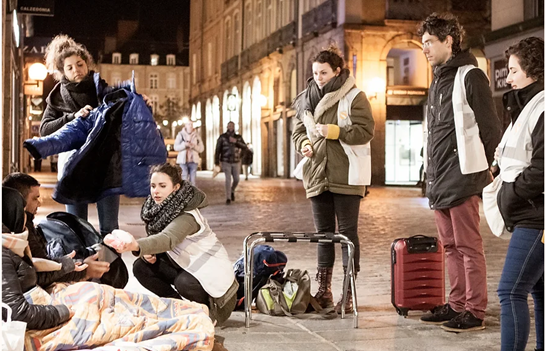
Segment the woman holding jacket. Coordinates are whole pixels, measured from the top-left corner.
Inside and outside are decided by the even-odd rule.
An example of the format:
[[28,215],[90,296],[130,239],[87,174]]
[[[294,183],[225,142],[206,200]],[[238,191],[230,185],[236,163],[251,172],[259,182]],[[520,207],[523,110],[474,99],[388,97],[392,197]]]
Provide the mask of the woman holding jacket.
[[525,350],[530,330],[530,318],[528,304],[528,294],[532,294],[534,302],[537,350],[544,350],[544,283],[543,279],[544,267],[544,247],[542,242],[544,225],[544,88],[544,43],[542,38],[531,37],[522,40],[506,50],[509,72],[506,81],[513,89],[503,95],[504,106],[512,121],[505,133],[496,152],[496,159],[501,170],[500,175],[502,184],[496,200],[506,226],[512,233],[498,290],[501,307],[501,351],[521,351]]
[[204,145],[198,132],[193,127],[193,121],[187,121],[182,129],[177,136],[174,145],[174,150],[179,152],[177,158],[177,164],[179,164],[182,170],[182,179],[190,181],[192,185],[196,185],[196,174],[200,160],[199,154],[204,151]]
[[[58,35],[47,45],[45,59],[48,70],[53,73],[55,79],[59,82],[50,93],[46,100],[47,106],[43,115],[40,127],[40,136],[46,136],[52,134],[68,123],[77,118],[87,118],[91,110],[97,107],[106,93],[112,90],[99,75],[90,69],[93,65],[92,57],[85,47],[66,35]],[[118,222],[120,195],[112,195],[103,198],[97,202],[100,232],[104,235],[119,227]],[[83,203],[65,205],[68,212],[86,220],[88,219],[88,203]],[[58,155],[58,178],[62,177],[64,170],[64,166],[72,152],[65,152]]]
[[137,240],[128,233],[115,232],[105,237],[105,243],[115,248],[119,253],[130,251],[139,258],[134,262],[133,271],[134,275],[143,286],[161,297],[176,298],[183,298],[206,305],[210,310],[210,318],[221,323],[229,317],[235,306],[238,286],[227,252],[198,209],[208,206],[206,195],[187,181],[181,179],[179,167],[167,163],[151,168],[150,193],[141,210],[141,218],[145,223],[148,236]]
[[[362,145],[370,142],[374,133],[374,123],[370,105],[364,93],[360,92],[354,97],[349,109],[351,125],[339,126],[338,106],[340,101],[355,87],[355,80],[351,75],[337,49],[333,47],[318,53],[312,62],[313,77],[308,80],[306,89],[298,95],[294,103],[297,113],[296,126],[293,135],[295,146],[307,160],[303,167],[303,180],[307,196],[311,200],[315,226],[318,232],[336,232],[336,221],[340,233],[348,237],[355,245],[354,265],[355,273],[360,269],[359,239],[357,231],[360,202],[364,194],[364,185],[351,185],[349,181],[349,160],[341,144]],[[317,278],[319,286],[316,298],[322,307],[330,307],[334,304],[331,285],[335,255],[333,244],[318,243],[318,269]],[[343,246],[343,268],[347,269],[348,261],[347,248]],[[346,312],[352,312],[351,292],[349,291],[346,306]],[[340,312],[340,300],[335,309]]]

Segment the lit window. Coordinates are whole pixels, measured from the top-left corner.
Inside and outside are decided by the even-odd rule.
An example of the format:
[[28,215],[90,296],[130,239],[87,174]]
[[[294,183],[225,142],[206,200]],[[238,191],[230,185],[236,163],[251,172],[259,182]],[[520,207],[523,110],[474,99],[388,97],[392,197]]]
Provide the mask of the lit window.
[[151,65],[154,66],[158,65],[159,61],[159,55],[155,54],[152,54],[151,57]]
[[158,103],[159,99],[157,95],[150,95],[150,96],[152,111],[154,114],[157,113],[158,109]]
[[130,64],[133,65],[137,65],[139,61],[139,54],[137,53],[134,53],[130,54]]
[[174,66],[176,62],[175,55],[171,54],[169,54],[169,56],[168,54],[166,58],[167,62],[167,66],[168,65]]
[[112,56],[112,64],[121,64],[121,53],[113,53]]

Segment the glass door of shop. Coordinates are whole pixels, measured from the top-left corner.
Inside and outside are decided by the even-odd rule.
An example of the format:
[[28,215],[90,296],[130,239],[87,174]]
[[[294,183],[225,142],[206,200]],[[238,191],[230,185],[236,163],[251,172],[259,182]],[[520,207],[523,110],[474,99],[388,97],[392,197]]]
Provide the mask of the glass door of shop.
[[385,167],[386,179],[386,184],[395,185],[416,185],[420,178],[421,170],[423,163],[422,151],[423,143],[423,138],[422,121],[406,120],[387,120],[386,123]]

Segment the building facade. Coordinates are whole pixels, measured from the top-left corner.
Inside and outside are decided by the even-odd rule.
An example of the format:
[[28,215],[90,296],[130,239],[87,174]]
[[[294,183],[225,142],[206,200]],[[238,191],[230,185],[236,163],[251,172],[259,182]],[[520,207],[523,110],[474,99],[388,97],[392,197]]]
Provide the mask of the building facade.
[[524,38],[532,36],[544,38],[544,0],[492,0],[491,9],[491,32],[485,35],[485,53],[490,62],[492,92],[498,113],[503,118],[504,130],[510,122],[509,116],[504,112],[502,97],[504,93],[510,90],[510,86],[505,82],[508,74],[507,61],[505,57],[505,50],[511,45]]
[[419,179],[423,134],[424,106],[432,73],[421,49],[421,39],[415,34],[418,22],[434,11],[450,11],[460,16],[470,30],[487,30],[489,26],[486,15],[490,11],[486,0],[462,1],[360,0],[192,0],[190,34],[190,76],[192,87],[190,100],[193,119],[202,119],[204,127],[203,136],[206,146],[203,168],[212,169],[215,143],[228,121],[233,121],[246,142],[252,142],[254,150],[254,173],[274,177],[290,177],[300,157],[294,148],[291,139],[295,114],[291,104],[296,95],[305,88],[307,79],[312,76],[312,59],[321,50],[333,44],[339,48],[360,89],[366,92],[371,104],[375,121],[375,136],[372,142],[372,184],[415,184]]
[[177,132],[182,126],[181,122],[189,117],[190,109],[189,101],[190,91],[189,70],[187,59],[176,42],[161,42],[147,36],[147,28],[139,28],[138,21],[119,21],[116,35],[105,38],[103,52],[98,60],[97,69],[103,78],[111,85],[118,85],[125,81],[132,79],[133,73],[137,93],[147,95],[151,101],[153,113],[165,138],[175,138]]

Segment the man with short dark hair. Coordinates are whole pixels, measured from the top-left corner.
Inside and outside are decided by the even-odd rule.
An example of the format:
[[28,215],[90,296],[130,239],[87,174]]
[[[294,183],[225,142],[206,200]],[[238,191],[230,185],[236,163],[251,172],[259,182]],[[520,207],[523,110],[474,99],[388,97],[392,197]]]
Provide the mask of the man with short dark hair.
[[461,47],[464,31],[454,15],[439,15],[434,13],[421,23],[417,34],[422,36],[423,52],[433,68],[434,77],[428,93],[427,127],[426,192],[430,207],[434,212],[439,237],[445,249],[446,263],[451,289],[447,305],[435,307],[432,313],[422,316],[421,321],[427,323],[442,324],[442,328],[448,331],[459,332],[485,329],[484,318],[487,305],[486,266],[482,239],[480,233],[479,198],[483,189],[492,179],[489,168],[493,160],[494,152],[501,138],[500,122],[495,111],[488,80],[484,72],[476,67],[478,63],[475,57]]
[[227,124],[227,131],[218,137],[215,154],[215,165],[219,166],[221,161],[221,168],[225,175],[225,181],[226,203],[228,205],[233,201],[235,201],[235,190],[239,182],[241,166],[241,150],[246,149],[247,146],[242,137],[234,132],[235,125],[232,121]]
[[[23,197],[26,201],[25,212],[27,217],[25,226],[28,231],[28,235],[29,247],[33,257],[48,259],[52,259],[48,256],[47,247],[47,240],[35,227],[33,221],[38,209],[41,205],[40,194],[40,183],[33,177],[24,173],[16,172],[7,175],[2,182],[2,186],[13,188],[20,192]],[[88,265],[87,269],[79,272],[74,271],[62,277],[59,281],[75,281],[93,279],[100,279],[110,268],[110,264],[102,261],[98,261],[98,253],[85,259],[84,263]]]

